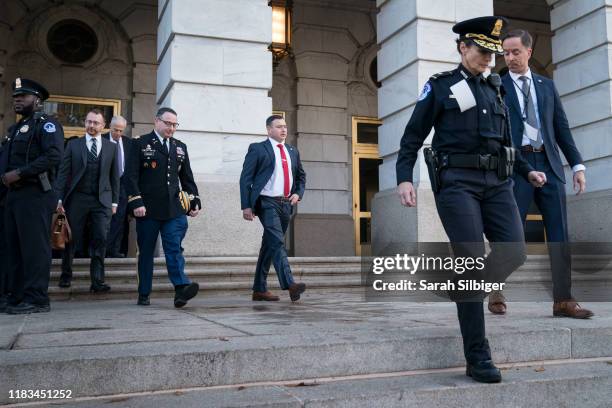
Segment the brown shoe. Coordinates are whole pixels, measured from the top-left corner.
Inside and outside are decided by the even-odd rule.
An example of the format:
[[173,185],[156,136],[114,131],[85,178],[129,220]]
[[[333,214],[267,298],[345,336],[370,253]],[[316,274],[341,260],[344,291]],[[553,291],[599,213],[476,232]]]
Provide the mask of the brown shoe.
[[593,312],[587,309],[583,309],[574,299],[571,299],[566,301],[554,302],[553,307],[553,315],[556,317],[567,317],[579,319],[584,319],[592,317],[594,314]]
[[305,291],[306,287],[307,286],[303,283],[294,283],[290,285],[289,289],[290,299],[295,302],[296,301],[300,299],[300,295]]
[[252,296],[252,300],[255,301],[279,301],[280,298],[269,291],[265,291],[267,292],[253,292]]
[[507,307],[506,308],[505,298],[501,292],[495,291],[490,293],[488,303],[488,309],[492,314],[501,315],[505,315]]

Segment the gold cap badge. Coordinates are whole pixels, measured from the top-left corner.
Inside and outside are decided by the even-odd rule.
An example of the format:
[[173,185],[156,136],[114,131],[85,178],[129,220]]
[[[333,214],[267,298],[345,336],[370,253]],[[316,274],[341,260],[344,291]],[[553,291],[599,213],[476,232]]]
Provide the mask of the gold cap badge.
[[499,36],[501,33],[501,31],[503,23],[502,19],[497,19],[497,20],[491,33],[491,35],[495,36]]
[[21,80],[20,78],[16,78],[15,83],[15,89],[17,89],[21,88],[22,84],[21,86]]

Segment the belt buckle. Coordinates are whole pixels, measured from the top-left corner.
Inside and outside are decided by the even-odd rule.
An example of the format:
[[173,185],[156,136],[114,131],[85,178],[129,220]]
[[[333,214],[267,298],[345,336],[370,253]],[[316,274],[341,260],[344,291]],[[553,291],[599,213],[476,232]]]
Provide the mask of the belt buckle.
[[490,166],[490,160],[491,156],[489,155],[479,155],[479,169],[486,170],[488,170]]

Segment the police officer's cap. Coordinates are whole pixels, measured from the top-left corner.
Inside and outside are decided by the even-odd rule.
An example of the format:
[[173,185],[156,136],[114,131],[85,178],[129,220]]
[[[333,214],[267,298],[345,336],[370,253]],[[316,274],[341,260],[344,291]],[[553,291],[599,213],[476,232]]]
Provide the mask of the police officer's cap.
[[35,81],[23,78],[16,78],[12,85],[13,93],[13,97],[24,94],[32,94],[42,99],[40,100],[45,100],[49,98],[49,93],[45,87]]
[[504,17],[496,16],[486,16],[471,19],[460,22],[453,26],[453,32],[460,35],[460,40],[471,40],[479,47],[489,52],[499,54],[504,54],[500,37],[504,26],[509,22]]

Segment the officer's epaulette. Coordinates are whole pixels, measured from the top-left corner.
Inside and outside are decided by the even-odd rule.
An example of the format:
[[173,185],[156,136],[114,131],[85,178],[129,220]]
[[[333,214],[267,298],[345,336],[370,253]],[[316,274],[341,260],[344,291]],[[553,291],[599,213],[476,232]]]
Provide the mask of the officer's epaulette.
[[33,118],[36,120],[44,121],[48,119],[48,115],[44,112],[40,112],[40,111],[34,113]]
[[443,72],[437,73],[431,76],[430,79],[431,80],[435,80],[441,77],[453,75],[453,71],[445,71]]

